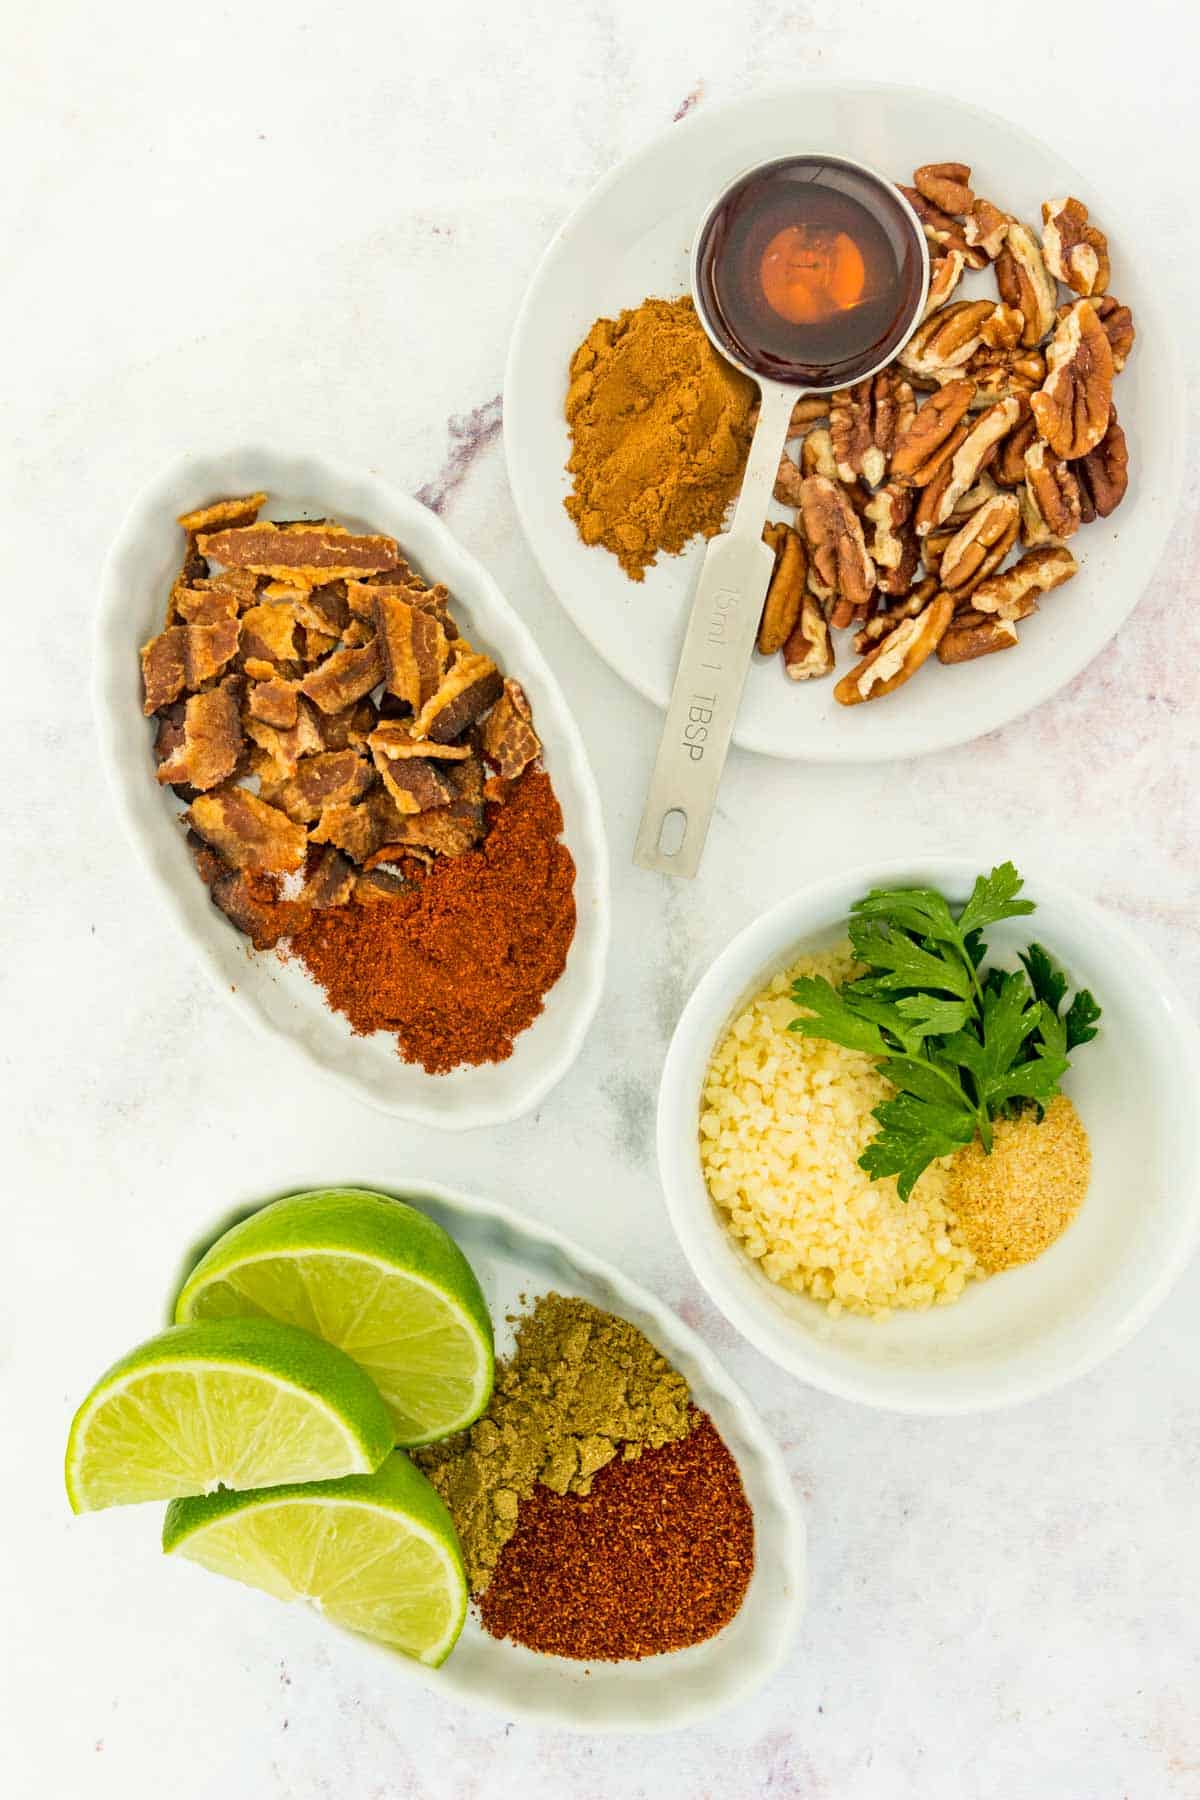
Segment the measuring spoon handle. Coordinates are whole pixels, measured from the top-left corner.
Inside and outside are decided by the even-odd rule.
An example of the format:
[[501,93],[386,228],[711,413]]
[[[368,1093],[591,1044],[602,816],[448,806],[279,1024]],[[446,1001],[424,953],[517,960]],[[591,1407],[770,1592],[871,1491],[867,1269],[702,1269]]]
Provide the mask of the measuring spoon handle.
[[740,494],[729,531],[712,539],[702,565],[633,857],[639,866],[691,879],[698,870],[774,564],[774,555],[761,536],[798,389],[764,382],[758,418]]

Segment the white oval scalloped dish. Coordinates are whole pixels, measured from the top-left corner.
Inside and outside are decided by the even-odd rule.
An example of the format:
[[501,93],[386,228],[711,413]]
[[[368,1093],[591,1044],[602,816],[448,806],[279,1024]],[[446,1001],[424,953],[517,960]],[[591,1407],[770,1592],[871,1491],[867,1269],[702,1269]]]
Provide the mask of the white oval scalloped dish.
[[[608,858],[600,803],[582,739],[553,674],[531,635],[490,576],[427,508],[374,476],[313,456],[294,456],[265,447],[249,447],[224,454],[187,456],[142,492],[117,534],[104,570],[95,644],[94,704],[103,760],[124,826],[177,925],[227,1003],[357,1095],[382,1110],[428,1125],[458,1130],[508,1121],[535,1106],[564,1074],[579,1051],[602,990],[609,931]],[[435,1076],[401,1060],[389,1036],[355,1037],[303,971],[269,952],[256,954],[211,903],[184,841],[175,799],[155,783],[151,724],[142,716],[138,647],[160,629],[168,589],[182,557],[177,514],[218,497],[261,489],[271,495],[264,517],[333,516],[355,528],[393,532],[412,561],[432,580],[448,584],[465,631],[527,688],[577,870],[577,928],[564,973],[507,1061]]]
[[[511,1349],[512,1330],[505,1320],[536,1296],[551,1290],[584,1298],[635,1323],[687,1379],[697,1405],[710,1415],[737,1463],[755,1518],[755,1567],[743,1605],[733,1621],[716,1637],[686,1650],[628,1663],[583,1663],[541,1654],[489,1637],[472,1614],[453,1653],[440,1669],[429,1669],[368,1640],[340,1630],[301,1607],[284,1609],[272,1597],[247,1590],[236,1613],[243,1633],[248,1620],[261,1619],[263,1654],[312,1653],[319,1643],[347,1676],[373,1677],[376,1693],[381,1662],[397,1677],[400,1691],[416,1686],[529,1722],[588,1732],[646,1732],[681,1728],[745,1697],[775,1671],[790,1649],[804,1607],[805,1529],[782,1456],[750,1402],[701,1340],[653,1296],[609,1264],[507,1206],[424,1181],[384,1187],[358,1179],[348,1184],[393,1193],[421,1208],[454,1237],[475,1268],[495,1323],[498,1355]],[[217,1601],[220,1584],[204,1571],[187,1565],[186,1573],[205,1583],[209,1607]]]

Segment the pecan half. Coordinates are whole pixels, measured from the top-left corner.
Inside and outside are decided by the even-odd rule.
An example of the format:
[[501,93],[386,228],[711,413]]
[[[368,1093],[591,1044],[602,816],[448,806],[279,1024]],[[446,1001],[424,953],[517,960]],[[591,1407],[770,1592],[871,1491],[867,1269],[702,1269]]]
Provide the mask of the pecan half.
[[961,279],[965,265],[963,251],[956,249],[949,249],[941,256],[931,260],[929,284],[925,306],[922,315],[922,321],[945,305]]
[[967,266],[978,270],[987,266],[987,257],[979,246],[968,245],[960,221],[944,211],[929,200],[915,187],[897,184],[899,190],[909,202],[921,225],[928,243],[940,253],[955,249],[962,255]]
[[998,493],[972,514],[946,546],[941,558],[938,574],[943,591],[952,593],[959,602],[998,568],[1016,541],[1019,527],[1019,506],[1011,494]]
[[937,645],[938,660],[945,665],[965,663],[1004,649],[1014,647],[1018,641],[1017,627],[1007,620],[970,609],[956,615]]
[[909,523],[913,507],[913,489],[893,480],[877,491],[864,510],[864,516],[875,527],[869,549],[878,572],[878,586],[883,593],[891,595],[908,594],[920,555],[917,541]]
[[1113,409],[1104,436],[1094,449],[1073,465],[1076,477],[1093,514],[1106,519],[1119,505],[1128,487],[1128,451],[1124,432]]
[[1043,231],[1042,240],[1045,264],[1051,274],[1085,298],[1104,292],[1111,275],[1106,235],[1090,223],[1087,206],[1074,197],[1050,200],[1042,204]]
[[936,378],[948,371],[960,371],[983,341],[982,328],[996,310],[995,303],[987,300],[953,302],[928,316],[918,327],[899,354],[898,360],[903,367],[918,375],[927,375]]
[[1065,538],[1076,533],[1082,522],[1082,508],[1079,484],[1069,464],[1049,453],[1046,444],[1039,439],[1030,445],[1025,458],[1027,492],[1032,509],[1042,518],[1051,536]]
[[798,399],[793,405],[789,426],[789,438],[798,436],[811,425],[825,420],[829,413],[829,397],[824,395],[806,395]]
[[893,631],[898,624],[921,613],[939,589],[936,577],[926,576],[905,594],[871,617],[856,632],[853,642],[856,653],[862,656]]
[[990,469],[995,480],[1003,486],[1013,488],[1021,486],[1026,478],[1025,453],[1037,436],[1037,423],[1030,409],[1014,428],[1003,442],[997,457]]
[[773,497],[780,504],[797,507],[800,503],[800,491],[802,478],[800,468],[785,450],[781,455],[773,490]]
[[916,412],[908,428],[898,438],[890,460],[890,473],[893,478],[906,481],[915,486],[924,486],[951,452],[948,448],[959,429],[974,396],[974,382],[961,379],[949,382],[926,400]]
[[976,409],[988,406],[1013,394],[1028,397],[1044,382],[1046,370],[1045,360],[1040,350],[996,350],[983,346],[973,355],[964,372],[977,384],[972,404]]
[[968,212],[974,204],[974,195],[970,185],[970,166],[961,162],[939,162],[923,165],[914,172],[913,183],[922,196],[945,213],[961,216]]
[[783,659],[786,673],[790,679],[797,681],[826,676],[834,668],[834,654],[829,629],[820,605],[812,595],[806,592],[802,597],[799,617],[783,648]]
[[1021,340],[1024,328],[1024,316],[1019,308],[1001,303],[994,308],[992,314],[982,322],[980,333],[983,345],[991,349],[1014,350]]
[[888,455],[915,415],[915,401],[910,383],[893,369],[886,369],[867,380],[832,394],[829,403],[829,431],[838,477],[847,484],[861,478],[876,487],[885,477]]
[[801,492],[801,516],[812,559],[812,572],[817,580],[809,582],[818,596],[832,599],[830,623],[839,628],[849,623],[857,611],[868,604],[876,584],[875,567],[867,552],[861,523],[840,485],[822,476],[805,477]]
[[1040,432],[1057,456],[1069,459],[1080,458],[1096,447],[1106,431],[1111,409],[1113,372],[1112,353],[1105,331],[1090,300],[1077,301],[1059,322],[1047,352],[1047,380],[1031,400]]
[[1000,253],[1010,224],[1010,216],[1002,211],[985,198],[977,196],[964,224],[964,236],[968,246],[982,250],[988,260],[994,262]]
[[764,529],[763,538],[775,552],[775,567],[769,584],[757,635],[757,648],[762,655],[772,655],[783,649],[799,618],[807,574],[807,553],[799,532],[784,524],[768,524]]
[[[1122,371],[1135,341],[1136,333],[1131,311],[1110,295],[1100,295],[1092,298],[1092,304],[1108,338],[1112,354],[1114,375]],[[1061,321],[1070,313],[1073,303],[1066,303],[1058,310],[1058,317]]]
[[961,499],[996,455],[1001,441],[1010,432],[1020,416],[1021,402],[1014,396],[1010,396],[981,414],[950,460],[943,479],[936,480],[925,488],[916,515],[915,523],[918,536],[924,536],[933,526],[945,523]]
[[937,594],[921,613],[898,624],[856,667],[840,680],[834,690],[835,700],[848,706],[883,697],[908,681],[935,650],[953,615],[955,600],[948,594]]
[[1014,219],[1009,224],[1002,249],[995,262],[996,278],[1002,300],[1021,311],[1024,317],[1023,344],[1029,348],[1038,345],[1053,325],[1058,298],[1054,281],[1047,270],[1037,241],[1032,230]]
[[1077,571],[1078,565],[1072,553],[1063,546],[1046,546],[1028,551],[1011,568],[991,575],[977,586],[972,597],[972,605],[977,612],[996,615],[1010,621],[1019,621],[1037,610],[1037,597],[1068,581]]

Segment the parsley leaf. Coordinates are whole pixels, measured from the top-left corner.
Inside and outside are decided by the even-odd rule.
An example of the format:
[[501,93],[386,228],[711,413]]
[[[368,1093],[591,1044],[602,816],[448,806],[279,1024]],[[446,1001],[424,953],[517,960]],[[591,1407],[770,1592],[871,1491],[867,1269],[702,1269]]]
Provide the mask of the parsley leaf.
[[1032,1106],[1040,1116],[1057,1092],[1072,1050],[1095,1036],[1101,1010],[1089,990],[1079,990],[1063,1015],[1069,980],[1044,946],[1032,942],[1021,955],[1018,971],[985,966],[987,926],[1035,911],[1034,902],[1022,897],[1023,881],[1011,861],[977,877],[968,901],[957,913],[945,896],[930,888],[875,889],[854,905],[848,925],[851,945],[865,972],[836,990],[826,979],[798,978],[792,996],[805,1011],[788,1028],[873,1056],[897,1093],[874,1110],[880,1129],[858,1160],[873,1179],[895,1175],[901,1199],[907,1199],[925,1167],[978,1137],[986,1151],[991,1149],[993,1119]]

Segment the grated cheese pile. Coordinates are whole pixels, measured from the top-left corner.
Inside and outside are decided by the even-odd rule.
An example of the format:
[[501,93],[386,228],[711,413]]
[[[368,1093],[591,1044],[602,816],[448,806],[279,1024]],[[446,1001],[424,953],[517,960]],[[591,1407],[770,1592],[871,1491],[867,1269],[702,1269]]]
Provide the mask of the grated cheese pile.
[[856,1161],[877,1128],[871,1110],[894,1092],[869,1057],[825,1042],[797,1036],[786,1029],[798,1012],[789,990],[798,975],[825,976],[836,986],[856,972],[849,944],[828,953],[800,959],[770,982],[742,1011],[718,1045],[706,1075],[700,1123],[702,1165],[710,1192],[734,1237],[771,1280],[826,1303],[829,1311],[885,1316],[894,1308],[920,1309],[956,1300],[978,1269],[974,1256],[960,1240],[949,1200],[949,1158],[928,1168],[906,1205],[898,1199],[894,1179],[872,1182]]

